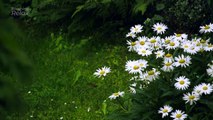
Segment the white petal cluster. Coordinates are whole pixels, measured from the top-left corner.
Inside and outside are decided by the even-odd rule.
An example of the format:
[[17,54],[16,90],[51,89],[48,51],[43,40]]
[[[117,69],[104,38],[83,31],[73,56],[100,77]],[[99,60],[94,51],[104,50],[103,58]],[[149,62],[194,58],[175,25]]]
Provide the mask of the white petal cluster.
[[206,70],[208,75],[211,77],[213,77],[213,60],[210,65],[209,63],[208,65],[208,69]]
[[119,97],[123,97],[125,93],[122,91],[123,92],[117,91],[119,92],[114,93],[111,95],[109,97],[110,100],[115,99]]
[[95,73],[94,74],[95,76],[100,77],[105,76],[111,71],[109,67],[104,66],[104,67],[97,69]]
[[159,112],[157,113],[162,114],[162,118],[164,118],[164,117],[169,115],[169,114],[173,109],[171,106],[167,105],[164,106],[160,108],[161,109],[157,111]]
[[171,113],[171,118],[172,116],[173,120],[182,120],[186,119],[188,115],[186,114],[184,114],[186,113],[180,110],[176,110],[176,111]]
[[209,24],[207,26],[207,24],[203,26],[200,26],[200,33],[208,33],[213,32],[213,24],[211,23]]

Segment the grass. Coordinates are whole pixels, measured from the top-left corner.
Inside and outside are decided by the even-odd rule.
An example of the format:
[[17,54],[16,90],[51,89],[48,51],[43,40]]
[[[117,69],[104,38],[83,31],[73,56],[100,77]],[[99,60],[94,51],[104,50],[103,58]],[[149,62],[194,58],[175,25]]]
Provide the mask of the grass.
[[[16,114],[7,118],[9,119],[26,120],[55,120],[63,118],[65,120],[105,120],[107,114],[118,108],[116,105],[107,98],[114,92],[121,91],[128,91],[128,80],[130,76],[127,76],[124,67],[125,63],[128,59],[126,46],[115,45],[117,46],[109,45],[104,45],[100,47],[91,45],[89,41],[85,40],[82,40],[77,44],[70,43],[62,38],[57,44],[57,38],[54,40],[49,37],[38,40],[27,39],[21,42],[21,47],[26,51],[34,66],[34,72],[32,84],[23,88],[22,91],[25,100],[28,105],[27,112],[22,115]],[[111,67],[112,71],[103,79],[94,77],[93,74],[97,68],[103,67],[104,66]],[[106,112],[103,107],[103,103],[107,99],[107,105]]]

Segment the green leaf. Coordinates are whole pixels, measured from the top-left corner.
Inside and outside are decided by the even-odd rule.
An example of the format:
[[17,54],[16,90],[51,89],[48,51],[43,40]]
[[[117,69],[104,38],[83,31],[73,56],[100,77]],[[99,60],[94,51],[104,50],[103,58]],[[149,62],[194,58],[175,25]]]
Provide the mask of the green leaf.
[[165,5],[160,3],[161,4],[157,4],[156,6],[156,10],[159,11],[164,9],[165,7]]
[[72,18],[84,8],[84,5],[80,5],[78,6],[77,6],[75,11],[72,15],[71,18],[72,16]]
[[135,13],[140,12],[142,12],[142,16],[147,10],[147,8],[152,2],[153,4],[153,0],[146,0],[148,1],[144,0],[136,0],[136,5],[135,5],[133,10]]
[[151,19],[158,21],[162,21],[163,19],[163,17],[159,15],[153,15],[155,16]]
[[147,8],[148,5],[145,3],[140,3],[136,5],[134,9],[135,13],[140,12],[142,12],[142,15],[146,12]]
[[75,84],[79,79],[81,75],[81,71],[79,69],[75,74],[75,78],[73,82],[72,86],[75,85]]
[[102,108],[101,109],[104,115],[108,114],[107,113],[107,104],[105,100],[102,104]]
[[175,93],[172,91],[167,91],[169,92],[166,92],[160,96],[163,98],[164,97],[173,95]]

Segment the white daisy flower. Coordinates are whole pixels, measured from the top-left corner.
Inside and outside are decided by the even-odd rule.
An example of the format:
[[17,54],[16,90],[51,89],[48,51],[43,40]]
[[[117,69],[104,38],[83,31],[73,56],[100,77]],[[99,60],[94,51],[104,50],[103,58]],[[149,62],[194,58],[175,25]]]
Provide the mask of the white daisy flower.
[[197,100],[198,101],[200,98],[199,94],[198,94],[194,92],[185,94],[184,93],[183,100],[185,100],[187,104],[189,102],[191,106],[194,102],[195,104]]
[[207,51],[213,51],[213,45],[210,43],[204,47],[204,50]]
[[174,36],[169,36],[165,37],[163,40],[162,38],[162,43],[165,45],[169,44],[171,40],[172,42],[174,40]]
[[175,57],[175,61],[177,61],[173,64],[177,67],[180,66],[182,67],[186,67],[190,65],[188,64],[191,64],[191,57],[190,56],[186,56],[186,58],[184,55],[180,55],[177,57]]
[[191,41],[187,40],[186,39],[183,43],[182,41],[181,48],[184,49],[185,52],[188,48],[189,50],[189,48],[191,45],[192,44]]
[[213,24],[210,23],[209,25],[201,26],[200,27],[200,31],[198,32],[202,33],[206,33],[213,32]]
[[162,42],[161,41],[160,37],[156,37],[154,36],[149,39],[148,40],[150,44],[151,47],[155,48],[155,46],[160,46],[158,45]]
[[143,69],[147,67],[148,65],[148,61],[141,59],[139,59],[138,62],[141,68],[143,68]]
[[167,29],[169,28],[164,24],[162,23],[157,23],[153,25],[152,29],[156,32],[158,33],[156,34],[163,34],[166,30]]
[[166,55],[165,53],[164,60],[170,61],[174,61],[173,55],[169,53],[167,53]]
[[174,49],[178,48],[180,44],[180,42],[176,40],[172,40],[167,44],[166,43],[165,47],[167,50]]
[[138,33],[142,32],[142,30],[143,26],[139,25],[135,25],[134,27],[131,27],[130,31],[133,33]]
[[152,81],[158,78],[160,74],[161,73],[154,68],[151,69],[153,70],[147,71],[144,75],[144,79],[151,81]]
[[141,65],[139,64],[142,64],[137,61],[132,60],[134,61],[129,60],[131,61],[127,61],[125,66],[125,70],[129,72],[130,73],[137,74],[135,73],[140,73],[142,69]]
[[120,92],[114,93],[110,96],[109,95],[109,99],[112,99],[110,100],[115,99],[119,97],[123,97],[124,96],[124,92],[122,91],[123,92],[118,91]]
[[158,113],[161,114],[162,114],[162,118],[166,117],[164,116],[168,116],[168,114],[174,109],[170,106],[168,105],[164,105],[166,106],[161,107],[159,111],[158,109]]
[[138,37],[137,46],[139,48],[149,48],[149,44],[148,40],[147,42],[148,38],[144,36],[142,37]]
[[201,90],[201,94],[206,94],[204,95],[211,94],[213,90],[213,86],[212,85],[208,83],[209,84],[203,83],[201,84],[200,85],[201,89],[199,90]]
[[130,51],[135,51],[137,48],[136,42],[130,41],[131,40],[128,41],[127,39],[127,43],[128,47],[127,46],[129,52]]
[[193,89],[193,93],[195,93],[199,95],[202,95],[201,91],[202,87],[201,89],[201,84],[200,84],[196,86],[195,85]]
[[137,51],[138,55],[144,56],[148,56],[152,54],[152,51],[146,48],[138,48]]
[[212,77],[213,77],[213,65],[209,65],[209,68],[206,70],[208,75]]
[[180,41],[181,42],[185,40],[187,40],[188,36],[189,35],[182,33],[184,34],[179,34],[175,33],[174,38],[176,40]]
[[166,53],[162,50],[157,51],[155,52],[156,58],[163,58],[163,57],[165,54]]
[[163,48],[162,43],[159,42],[155,44],[154,49],[157,50],[162,49]]
[[195,38],[193,39],[192,40],[192,44],[196,46],[197,47],[202,47],[201,44],[200,40],[201,42],[201,38]]
[[130,32],[126,34],[126,38],[127,37],[135,38],[136,36],[136,34],[132,32]]
[[210,43],[210,38],[206,40],[205,39],[201,39],[200,42],[203,47],[207,45],[208,45],[209,41]]
[[164,65],[161,69],[166,72],[169,72],[174,70],[173,62],[170,60],[164,60],[163,65]]
[[174,85],[176,89],[181,90],[185,90],[189,87],[190,83],[189,79],[184,76],[181,76],[175,79],[177,81]]
[[171,113],[171,118],[172,116],[173,120],[183,120],[187,118],[187,114],[184,114],[186,113],[180,110],[176,110],[176,111]]
[[109,67],[105,67],[104,65],[104,67],[97,69],[95,73],[93,74],[98,77],[106,76],[106,73],[107,75],[110,71],[110,68]]
[[188,53],[193,55],[200,51],[200,47],[196,47],[196,46],[192,44],[190,45],[189,45],[187,49],[184,49],[184,52]]

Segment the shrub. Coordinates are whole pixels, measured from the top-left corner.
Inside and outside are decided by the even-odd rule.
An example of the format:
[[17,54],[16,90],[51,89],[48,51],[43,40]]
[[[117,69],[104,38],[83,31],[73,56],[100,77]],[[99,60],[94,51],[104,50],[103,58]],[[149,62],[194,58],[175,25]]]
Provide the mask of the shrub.
[[110,42],[115,43],[115,41],[119,43],[123,40],[121,36],[122,36],[127,32],[126,29],[131,26],[138,23],[144,22],[148,18],[154,21],[159,21],[164,22],[171,26],[170,29],[175,30],[178,32],[186,32],[190,31],[192,32],[199,27],[198,25],[209,22],[211,20],[212,12],[211,8],[212,4],[211,0],[206,1],[198,0],[173,0],[169,1],[163,0],[110,0],[71,0],[73,1],[65,0],[62,2],[59,0],[48,0],[44,1],[36,0],[25,0],[23,1],[11,1],[9,6],[16,7],[25,7],[29,8],[29,12],[27,16],[20,17],[30,26],[34,25],[33,29],[40,31],[45,34],[46,32],[43,28],[44,26],[49,28],[53,32],[57,32],[61,29],[69,34],[71,38],[77,37],[78,38],[86,38],[93,37],[95,41],[100,40],[99,42]]
[[[117,100],[121,108],[118,112],[114,111],[110,117],[112,119],[137,120],[149,120],[179,118],[182,120],[188,118],[192,120],[199,120],[201,119],[206,120],[213,119],[211,112],[213,112],[213,103],[212,102],[213,98],[212,94],[213,90],[213,86],[212,82],[213,78],[213,59],[212,55],[213,47],[211,38],[209,38],[213,31],[213,24],[208,24],[201,26],[199,31],[201,35],[195,34],[176,33],[170,34],[167,31],[168,27],[162,23],[158,23],[153,25],[151,29],[149,27],[148,30],[155,30],[154,34],[147,36],[146,33],[150,33],[145,26],[137,25],[131,27],[130,32],[125,36],[129,39],[127,42],[129,52],[135,52],[140,56],[138,60],[130,60],[126,62],[125,70],[134,76],[130,80],[130,96],[128,91],[126,95],[122,92],[113,93],[108,99]],[[125,104],[130,99],[132,104]],[[104,73],[102,69],[99,74]],[[125,96],[125,100],[121,98]],[[132,105],[130,110],[129,105]]]

